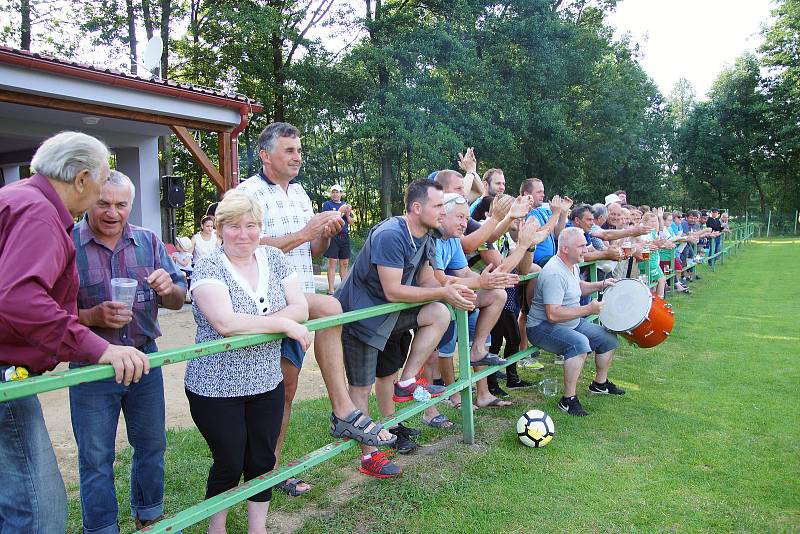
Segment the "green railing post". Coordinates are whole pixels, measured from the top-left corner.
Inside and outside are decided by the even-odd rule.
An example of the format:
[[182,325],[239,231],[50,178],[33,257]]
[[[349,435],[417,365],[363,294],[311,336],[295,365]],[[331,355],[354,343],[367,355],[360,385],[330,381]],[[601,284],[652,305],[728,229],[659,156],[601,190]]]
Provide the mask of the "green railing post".
[[665,272],[666,280],[665,295],[673,295],[675,290],[676,275],[675,268],[675,254],[676,248],[671,248],[673,249],[669,249],[667,263],[670,267],[670,272],[667,276]]
[[[454,310],[456,317],[457,339],[457,346],[459,362],[459,381],[466,380],[471,383],[472,381],[472,371],[470,363],[470,351],[468,317],[467,311],[462,310]],[[461,391],[462,426],[464,443],[473,444],[475,439],[472,386],[468,386]]]

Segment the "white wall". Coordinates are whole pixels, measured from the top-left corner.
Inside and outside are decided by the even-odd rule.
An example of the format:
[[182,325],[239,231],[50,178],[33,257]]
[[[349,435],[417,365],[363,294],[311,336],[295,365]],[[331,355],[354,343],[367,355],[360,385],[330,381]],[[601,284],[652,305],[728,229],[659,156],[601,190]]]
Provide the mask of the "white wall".
[[127,175],[133,182],[136,188],[136,197],[129,220],[132,224],[150,229],[161,237],[160,183],[157,138],[151,138],[141,142],[137,147],[113,148],[117,158],[117,170]]
[[2,166],[4,181],[5,185],[8,185],[20,179],[20,169],[19,165],[10,165],[6,166]]

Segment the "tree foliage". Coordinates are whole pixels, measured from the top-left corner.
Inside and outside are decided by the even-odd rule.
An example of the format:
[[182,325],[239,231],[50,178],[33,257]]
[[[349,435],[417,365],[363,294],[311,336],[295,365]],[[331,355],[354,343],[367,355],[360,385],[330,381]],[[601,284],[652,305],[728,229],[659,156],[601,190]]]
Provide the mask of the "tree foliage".
[[[331,183],[342,183],[356,215],[356,228],[367,228],[388,214],[401,212],[404,185],[437,169],[455,168],[458,151],[475,146],[481,169],[504,168],[510,191],[523,180],[536,175],[544,180],[549,192],[567,194],[583,201],[595,201],[616,188],[626,189],[634,202],[688,207],[710,203],[744,208],[756,198],[760,207],[797,203],[799,78],[798,47],[799,0],[786,0],[777,6],[775,23],[767,29],[761,57],[746,55],[722,73],[707,101],[697,102],[691,84],[681,79],[666,99],[641,67],[638,46],[627,39],[615,40],[605,18],[616,7],[616,0],[369,0],[350,5],[330,0],[103,0],[74,3],[73,22],[97,44],[112,49],[113,60],[136,70],[136,42],[159,32],[166,37],[163,64],[171,79],[243,93],[265,105],[265,112],[252,120],[239,139],[240,174],[245,177],[259,169],[255,139],[266,124],[279,119],[295,123],[304,133],[304,186],[319,205]],[[177,217],[187,234],[216,192],[178,143],[163,155],[177,173],[189,178],[190,213]],[[197,136],[213,159],[217,155],[216,136]],[[322,29],[336,30],[344,46],[316,38]],[[772,69],[767,77],[760,75],[764,66]]]

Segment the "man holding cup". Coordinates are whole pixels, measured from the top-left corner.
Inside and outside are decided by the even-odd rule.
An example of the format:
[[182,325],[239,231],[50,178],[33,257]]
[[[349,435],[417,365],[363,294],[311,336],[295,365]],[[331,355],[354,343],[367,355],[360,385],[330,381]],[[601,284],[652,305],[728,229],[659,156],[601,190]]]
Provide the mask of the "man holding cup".
[[[136,190],[128,177],[117,171],[111,171],[109,178],[102,188],[100,198],[87,212],[85,219],[75,226],[72,235],[77,253],[76,259],[80,280],[78,303],[80,322],[112,344],[135,347],[145,354],[158,351],[155,339],[161,335],[157,319],[159,305],[172,309],[181,309],[186,293],[186,278],[176,267],[166,251],[165,246],[153,232],[127,223]],[[82,512],[84,532],[118,533],[117,502],[114,489],[115,438],[120,409],[124,412],[129,442],[134,450],[131,472],[132,483],[131,512],[138,530],[163,517],[165,430],[165,408],[161,368],[155,368],[137,383],[126,386],[107,380],[70,387],[70,404],[73,429],[78,447]]]

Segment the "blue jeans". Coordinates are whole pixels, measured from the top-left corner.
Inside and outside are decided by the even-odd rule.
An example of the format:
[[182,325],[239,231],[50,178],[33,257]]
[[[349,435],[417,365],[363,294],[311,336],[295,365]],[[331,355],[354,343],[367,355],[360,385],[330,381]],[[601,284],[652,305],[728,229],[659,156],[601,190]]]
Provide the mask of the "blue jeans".
[[525,328],[527,336],[531,344],[551,353],[561,355],[566,359],[591,352],[602,354],[618,348],[619,343],[616,335],[600,325],[589,322],[585,318],[581,318],[578,325],[573,328],[569,328],[560,324],[544,321],[535,326]]
[[62,533],[66,530],[67,505],[66,492],[42,413],[41,406],[36,395],[0,403],[0,534],[21,533],[39,534]]
[[[70,406],[73,430],[78,447],[82,516],[84,533],[118,534],[119,530],[117,520],[118,509],[114,483],[115,439],[120,410],[124,413],[128,440],[134,450],[130,478],[130,501],[131,515],[142,520],[154,519],[163,513],[164,480],[164,454],[166,449],[165,410],[162,369],[154,368],[138,382],[126,386],[116,383],[113,378],[70,387]],[[154,341],[141,348],[147,353],[158,350]]]
[[[722,236],[717,236],[717,237],[709,239],[709,255],[715,254],[721,250],[722,240]],[[717,258],[712,258],[714,259],[709,260],[709,264],[714,267]]]

